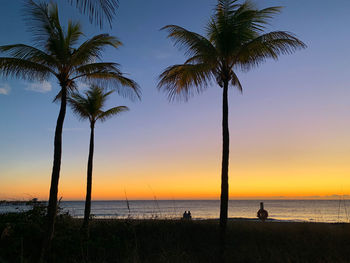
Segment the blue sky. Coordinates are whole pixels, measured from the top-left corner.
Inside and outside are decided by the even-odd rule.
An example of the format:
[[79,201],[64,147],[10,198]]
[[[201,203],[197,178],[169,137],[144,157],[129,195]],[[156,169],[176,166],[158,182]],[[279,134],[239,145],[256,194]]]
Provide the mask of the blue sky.
[[[278,174],[282,180],[270,192],[274,194],[287,195],[303,193],[307,195],[340,194],[350,192],[350,181],[344,178],[350,171],[350,126],[349,122],[350,98],[349,80],[350,52],[349,16],[350,2],[339,0],[325,4],[317,0],[299,1],[267,1],[259,1],[259,7],[281,5],[286,8],[273,21],[269,30],[285,30],[293,32],[308,45],[307,49],[265,64],[247,73],[237,72],[245,91],[242,95],[235,91],[230,92],[231,164],[230,173],[231,192],[250,192],[248,182],[263,174],[266,182],[275,181]],[[118,36],[124,44],[118,51],[107,49],[103,60],[121,63],[124,72],[139,83],[143,91],[142,102],[131,102],[114,95],[108,106],[127,105],[131,111],[97,126],[95,164],[96,188],[103,192],[103,184],[116,184],[115,195],[98,195],[97,198],[119,198],[124,195],[124,187],[134,194],[134,198],[152,198],[148,185],[161,197],[168,198],[172,196],[163,192],[164,184],[173,195],[185,198],[191,195],[191,189],[200,196],[205,196],[205,190],[212,199],[218,191],[221,143],[221,89],[214,85],[204,93],[192,99],[187,103],[168,103],[165,95],[156,89],[158,75],[167,66],[185,61],[182,53],[172,46],[165,33],[159,30],[163,25],[176,24],[201,34],[215,4],[214,0],[171,1],[157,0],[150,1],[120,0],[120,6],[112,29],[105,27],[102,31]],[[28,195],[46,198],[48,191],[53,151],[53,135],[59,106],[51,102],[58,90],[55,80],[45,83],[29,83],[22,80],[0,79],[0,182],[0,198],[24,198]],[[71,200],[83,196],[89,132],[88,123],[80,121],[68,110],[65,124],[61,184],[62,195]],[[0,10],[0,45],[18,43],[32,44],[31,37],[22,18],[22,1],[8,1]],[[87,18],[64,1],[60,1],[61,24],[66,24],[67,18],[72,17],[81,20],[86,37],[101,33],[100,28],[88,23]],[[311,185],[315,178],[320,178],[320,185],[313,190],[303,185],[304,178],[309,176]],[[184,188],[183,195],[177,195],[179,188]],[[196,183],[202,180],[208,183]],[[207,185],[213,185],[211,191]],[[271,168],[277,165],[280,169]]]

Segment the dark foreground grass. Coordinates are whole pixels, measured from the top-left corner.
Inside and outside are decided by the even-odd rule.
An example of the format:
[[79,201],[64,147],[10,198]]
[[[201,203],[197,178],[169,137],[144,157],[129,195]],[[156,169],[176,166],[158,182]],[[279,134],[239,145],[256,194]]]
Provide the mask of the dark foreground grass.
[[[218,222],[214,220],[192,221],[170,220],[92,220],[90,240],[86,243],[81,242],[79,231],[81,220],[72,218],[68,216],[59,216],[56,225],[56,234],[54,239],[51,258],[52,262],[180,262],[219,262],[219,229]],[[228,225],[228,232],[226,252],[225,256],[226,262],[350,262],[350,224],[299,223],[277,222],[230,221]],[[14,214],[0,215],[0,234],[7,228],[0,241],[0,262],[35,262],[40,251],[41,239],[43,235],[43,217],[28,213]],[[82,252],[88,250],[88,261],[83,261]]]

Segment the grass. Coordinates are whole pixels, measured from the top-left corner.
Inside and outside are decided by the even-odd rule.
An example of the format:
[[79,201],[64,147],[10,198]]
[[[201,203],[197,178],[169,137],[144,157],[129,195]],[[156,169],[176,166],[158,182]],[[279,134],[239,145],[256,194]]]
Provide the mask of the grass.
[[[97,219],[91,220],[91,227],[90,238],[88,242],[82,242],[79,233],[82,220],[73,218],[67,215],[60,215],[57,220],[52,252],[52,262],[83,262],[82,251],[88,251],[88,262],[218,262],[219,254],[219,228],[217,220],[190,221],[174,220],[135,220]],[[235,221],[229,221],[228,228],[227,244],[225,258],[227,262],[350,262],[350,224],[344,224],[273,222]],[[40,251],[41,239],[43,235],[43,218],[42,213],[31,211],[24,213],[0,215],[0,233],[7,229],[8,235],[3,236],[0,241],[0,262],[35,262]]]

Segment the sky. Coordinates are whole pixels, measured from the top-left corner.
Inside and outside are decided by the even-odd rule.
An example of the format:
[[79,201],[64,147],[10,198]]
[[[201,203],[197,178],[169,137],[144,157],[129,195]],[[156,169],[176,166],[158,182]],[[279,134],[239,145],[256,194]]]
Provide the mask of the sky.
[[[258,7],[284,6],[283,11],[272,22],[268,30],[285,30],[295,33],[309,47],[292,55],[280,57],[278,61],[271,60],[248,72],[236,72],[243,86],[243,95],[233,89],[229,93],[230,158],[229,176],[230,199],[279,198],[337,198],[350,194],[350,64],[349,0],[338,0],[324,4],[315,0],[264,0],[258,1]],[[106,49],[103,57],[104,61],[119,62],[122,66],[122,71],[139,83],[142,90],[142,101],[132,102],[113,94],[107,107],[123,105],[130,107],[130,111],[103,123],[97,123],[95,134],[95,153],[93,177],[93,200],[128,199],[218,199],[220,194],[221,138],[221,89],[214,84],[202,94],[192,98],[187,102],[169,102],[165,94],[157,90],[157,77],[167,66],[184,62],[183,53],[176,49],[160,28],[169,24],[175,24],[202,34],[215,5],[216,0],[151,0],[147,1],[131,0],[120,0],[120,5],[111,30],[108,26],[102,29],[89,23],[87,18],[64,1],[58,1],[62,25],[66,25],[69,17],[82,22],[85,39],[104,32],[117,36],[124,44],[118,50]],[[53,138],[59,105],[51,102],[58,91],[58,85],[54,79],[44,83],[0,78],[0,199],[48,198],[53,156]],[[81,200],[85,197],[87,159],[89,139],[89,123],[80,120],[68,109],[64,125],[62,165],[58,196],[66,200]],[[0,11],[0,45],[20,43],[34,44],[23,20],[22,0],[3,1]]]

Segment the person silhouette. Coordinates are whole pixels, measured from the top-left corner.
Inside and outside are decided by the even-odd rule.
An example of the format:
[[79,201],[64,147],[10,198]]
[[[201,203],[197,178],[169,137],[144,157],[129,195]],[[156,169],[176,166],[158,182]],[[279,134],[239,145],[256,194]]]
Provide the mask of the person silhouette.
[[189,210],[187,214],[188,218],[188,219],[192,219],[191,212]]
[[262,221],[264,222],[267,218],[268,216],[268,212],[264,209],[264,205],[263,202],[260,202],[260,208],[257,213],[257,217]]
[[188,218],[188,214],[186,210],[183,214],[183,219],[187,219]]

